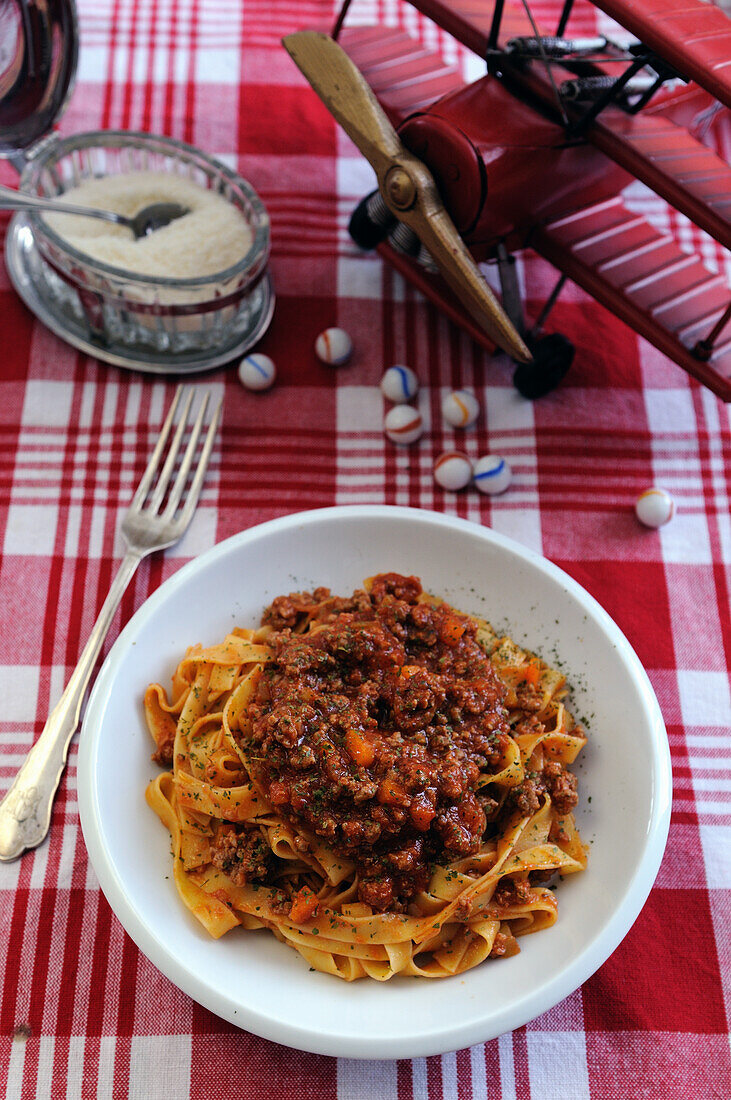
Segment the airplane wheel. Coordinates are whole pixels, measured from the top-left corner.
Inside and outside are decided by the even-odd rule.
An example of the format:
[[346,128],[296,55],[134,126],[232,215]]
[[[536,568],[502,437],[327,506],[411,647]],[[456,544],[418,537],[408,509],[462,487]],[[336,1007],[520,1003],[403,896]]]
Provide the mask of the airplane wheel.
[[366,196],[358,203],[351,216],[348,228],[350,236],[358,247],[365,251],[372,250],[385,239],[395,223],[395,219],[390,214],[377,191]]
[[534,357],[532,362],[518,365],[513,377],[514,385],[523,397],[534,399],[544,396],[556,388],[567,373],[572,363],[575,352],[574,346],[564,335],[554,333],[533,339],[529,337],[526,341]]

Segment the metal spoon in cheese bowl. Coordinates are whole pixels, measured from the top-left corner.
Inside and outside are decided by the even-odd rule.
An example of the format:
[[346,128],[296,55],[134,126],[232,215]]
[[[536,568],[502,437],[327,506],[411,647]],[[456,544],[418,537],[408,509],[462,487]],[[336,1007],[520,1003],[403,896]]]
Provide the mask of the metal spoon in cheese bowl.
[[51,212],[87,216],[122,225],[130,229],[136,239],[144,237],[188,213],[189,209],[175,202],[157,202],[148,205],[132,217],[110,211],[88,207],[83,207],[48,198],[43,198],[22,192],[0,185],[0,209],[31,210],[43,210]]

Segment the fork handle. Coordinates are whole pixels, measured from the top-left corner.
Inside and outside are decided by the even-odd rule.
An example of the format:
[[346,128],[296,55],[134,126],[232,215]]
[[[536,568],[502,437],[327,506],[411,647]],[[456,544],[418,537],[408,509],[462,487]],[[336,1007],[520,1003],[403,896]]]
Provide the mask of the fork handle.
[[18,858],[24,851],[39,845],[49,831],[53,801],[66,763],[70,741],[78,725],[83,701],[98,657],[119,603],[143,555],[127,550],[79,660],[58,703],[51,713],[37,742],[33,745],[7,793],[0,804],[0,860],[9,861]]

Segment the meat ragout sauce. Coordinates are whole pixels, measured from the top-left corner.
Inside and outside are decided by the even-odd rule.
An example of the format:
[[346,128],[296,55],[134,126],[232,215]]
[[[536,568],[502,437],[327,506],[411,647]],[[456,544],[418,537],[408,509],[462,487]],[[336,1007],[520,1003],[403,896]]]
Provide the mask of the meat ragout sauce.
[[[404,910],[412,897],[427,886],[433,861],[447,862],[477,852],[490,819],[494,823],[498,804],[477,788],[481,772],[494,772],[501,761],[509,730],[504,687],[476,639],[477,623],[446,605],[418,602],[422,591],[419,579],[390,573],[374,577],[368,592],[357,590],[351,598],[331,597],[328,589],[276,598],[262,619],[274,628],[269,640],[276,657],[262,675],[250,713],[251,726],[241,740],[256,781],[278,813],[296,829],[322,838],[334,852],[354,862],[358,875],[358,899],[376,910]],[[515,792],[515,798],[538,802],[542,784],[530,780]],[[513,798],[499,812],[511,813],[517,807]],[[561,769],[564,786],[570,774]]]

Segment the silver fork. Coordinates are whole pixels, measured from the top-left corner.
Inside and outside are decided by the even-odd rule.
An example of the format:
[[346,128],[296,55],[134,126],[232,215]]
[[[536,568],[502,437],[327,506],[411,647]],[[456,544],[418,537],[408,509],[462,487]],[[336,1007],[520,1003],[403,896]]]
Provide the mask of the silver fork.
[[[53,800],[66,764],[69,744],[78,725],[84,697],[102,645],[122,596],[142,558],[177,543],[187,529],[197,504],[221,414],[220,402],[213,413],[189,487],[188,482],[211,394],[206,393],[194,422],[177,474],[173,477],[191,411],[194,391],[179,386],[150,460],[122,523],[121,530],[128,548],[86,645],[60,700],[50,715],[38,740],[32,747],[0,805],[0,860],[9,861],[41,843],[49,830]],[[176,411],[182,402],[182,409],[164,465],[160,466],[173,427]]]

